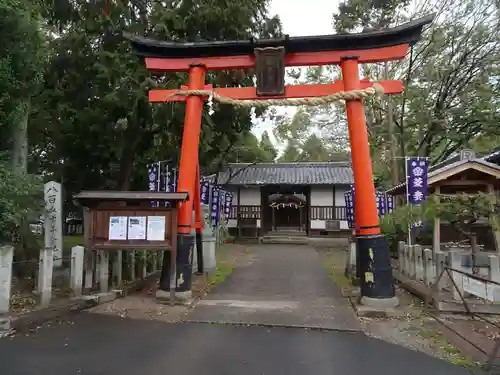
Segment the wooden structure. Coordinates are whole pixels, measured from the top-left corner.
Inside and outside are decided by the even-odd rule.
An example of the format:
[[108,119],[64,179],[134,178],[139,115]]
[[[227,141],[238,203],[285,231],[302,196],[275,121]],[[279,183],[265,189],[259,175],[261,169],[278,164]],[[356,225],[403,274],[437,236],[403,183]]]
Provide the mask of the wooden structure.
[[[476,157],[475,153],[471,150],[462,150],[461,152],[438,164],[431,167],[428,174],[428,178],[429,194],[438,194],[449,195],[462,193],[473,194],[480,192],[491,193],[500,190],[500,166]],[[457,239],[457,233],[448,225],[441,223],[439,219],[435,219],[433,231],[433,250],[439,250],[442,242],[450,242]],[[495,248],[495,244],[500,247],[500,233],[491,233],[491,226],[483,223],[477,223],[477,231],[482,234],[478,237],[479,243],[491,248]],[[406,196],[406,183],[402,183],[386,191],[387,193],[396,196]]]
[[[84,207],[84,242],[86,248],[94,251],[123,250],[149,250],[164,251],[170,255],[170,262],[171,274],[175,274],[175,269],[177,254],[177,240],[178,204],[185,201],[188,197],[187,193],[178,192],[174,193],[151,192],[111,191],[82,191],[74,197],[78,204]],[[171,289],[171,300],[173,303],[175,290]],[[158,202],[154,208],[152,202]],[[169,208],[164,204],[170,202]],[[189,256],[193,257],[192,250]]]
[[[152,72],[189,72],[187,89],[194,92],[211,88],[216,95],[239,100],[256,100],[302,98],[325,96],[344,91],[353,93],[374,85],[371,81],[361,79],[359,73],[360,64],[372,63],[403,59],[411,46],[420,39],[423,27],[431,22],[433,17],[426,17],[396,28],[363,33],[308,37],[286,37],[269,40],[252,40],[185,43],[162,41],[126,34],[137,54],[145,58],[146,67]],[[366,269],[362,269],[362,296],[375,298],[392,298],[395,294],[390,265],[388,245],[380,231],[365,115],[362,96],[352,96],[345,101],[356,190],[356,226],[358,245],[366,260]],[[208,97],[199,94],[183,95],[177,90],[153,90],[148,94],[151,102],[186,101],[186,111],[180,161],[178,189],[187,192],[191,198],[182,204],[179,210],[178,230],[179,234],[179,254],[186,254],[194,239],[190,233],[193,202],[196,197],[201,121],[204,102]],[[284,74],[286,66],[313,66],[339,64],[342,71],[342,80],[325,85],[284,86]],[[258,87],[236,88],[212,88],[206,85],[207,71],[228,70],[234,69],[256,69],[258,76]],[[378,86],[383,87],[385,94],[397,94],[403,91],[402,81],[381,81]],[[190,280],[180,287],[179,291],[191,290]],[[373,261],[377,263],[376,270],[372,266]],[[187,257],[183,255],[182,260],[187,261]]]

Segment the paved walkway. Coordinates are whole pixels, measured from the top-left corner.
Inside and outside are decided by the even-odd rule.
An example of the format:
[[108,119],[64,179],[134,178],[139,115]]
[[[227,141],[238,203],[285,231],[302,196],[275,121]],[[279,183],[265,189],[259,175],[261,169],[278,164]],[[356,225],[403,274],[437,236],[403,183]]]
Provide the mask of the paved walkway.
[[[316,252],[305,247],[283,246],[254,247],[255,262],[236,270],[227,281],[191,312],[188,319],[197,320],[247,323],[249,326],[212,324],[180,323],[174,324],[86,312],[74,313],[62,321],[49,323],[35,332],[0,339],[0,373],[11,375],[163,375],[167,374],[184,375],[304,375],[308,374],[391,375],[467,375],[469,371],[421,353],[366,336],[359,328],[352,312],[324,271]],[[251,323],[324,327],[336,329],[331,331],[252,325]]]
[[199,324],[168,324],[150,321],[136,320],[83,312],[77,313],[71,321],[51,326],[28,336],[22,335],[9,339],[0,339],[0,373],[7,375],[194,375],[304,375],[308,374],[329,375],[336,374],[369,375],[470,375],[468,371],[426,355],[375,339],[369,338],[359,332],[323,332],[298,329]]
[[236,269],[225,282],[217,287],[188,314],[187,321],[198,322],[215,322],[317,328],[336,330],[360,330],[359,324],[347,299],[343,298],[340,291],[329,278],[316,251],[310,247],[293,245],[261,245],[252,247],[253,263]]

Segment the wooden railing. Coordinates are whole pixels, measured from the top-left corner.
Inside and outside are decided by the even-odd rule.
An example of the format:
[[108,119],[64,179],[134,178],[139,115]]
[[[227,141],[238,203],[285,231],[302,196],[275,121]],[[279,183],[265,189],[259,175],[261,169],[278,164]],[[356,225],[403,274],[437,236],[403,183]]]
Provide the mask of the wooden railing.
[[232,206],[232,207],[229,219],[238,219],[238,217],[241,219],[260,219],[261,213],[261,206],[259,205],[242,205],[238,206]]
[[[347,220],[346,211],[346,207],[328,206],[311,206],[309,209],[309,220]],[[261,219],[261,207],[258,205],[242,205],[240,206],[232,206],[230,215],[230,219],[237,219],[239,214],[240,219]]]
[[346,211],[346,207],[330,206],[310,206],[310,220],[347,220]]

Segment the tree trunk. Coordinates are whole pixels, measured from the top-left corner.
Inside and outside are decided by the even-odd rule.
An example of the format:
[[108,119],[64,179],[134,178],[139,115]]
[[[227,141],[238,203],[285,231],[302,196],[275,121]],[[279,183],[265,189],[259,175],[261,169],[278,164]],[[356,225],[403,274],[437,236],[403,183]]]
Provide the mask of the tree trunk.
[[[28,125],[31,108],[31,98],[29,97],[21,104],[23,108],[22,115],[17,123],[13,127],[11,136],[12,138],[12,171],[17,175],[24,178],[28,172]],[[14,256],[16,261],[29,261],[38,259],[38,246],[35,238],[29,228],[29,223],[28,218],[24,218],[18,230],[19,239]],[[33,263],[27,262],[14,270],[14,274],[18,277],[19,284],[24,284],[26,280],[33,281],[36,271],[36,267]]]
[[12,169],[14,173],[20,176],[24,176],[27,175],[28,157],[28,123],[31,106],[31,98],[27,98],[25,102],[22,104],[23,108],[23,113],[18,123],[13,127],[12,134],[13,145],[12,152]]

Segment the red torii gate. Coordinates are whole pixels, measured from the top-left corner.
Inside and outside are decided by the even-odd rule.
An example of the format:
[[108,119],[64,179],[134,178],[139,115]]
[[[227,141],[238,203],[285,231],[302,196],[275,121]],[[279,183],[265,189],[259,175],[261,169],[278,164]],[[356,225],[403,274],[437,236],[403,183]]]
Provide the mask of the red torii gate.
[[[181,43],[169,42],[140,37],[125,33],[125,37],[130,41],[137,55],[145,57],[146,68],[154,72],[189,72],[187,91],[171,90],[153,90],[148,93],[150,102],[187,101],[177,191],[188,192],[190,198],[179,207],[177,249],[178,253],[176,290],[180,295],[189,296],[191,292],[192,254],[194,239],[190,232],[193,225],[200,232],[200,213],[198,152],[203,106],[209,92],[199,90],[210,90],[214,95],[239,100],[261,100],[324,97],[335,93],[346,94],[362,91],[373,94],[374,83],[359,78],[359,64],[400,60],[405,57],[410,46],[420,40],[423,27],[433,20],[431,15],[395,28],[355,34],[342,34],[312,37],[284,37],[279,39],[261,40]],[[365,115],[362,99],[364,95],[354,98],[346,96],[346,107],[356,193],[355,212],[358,263],[362,297],[367,303],[371,299],[394,301],[395,295],[387,241],[380,231]],[[284,86],[285,67],[332,65],[340,65],[343,79],[330,84]],[[232,69],[257,69],[257,87],[233,88],[213,88],[205,83],[206,72],[210,70],[227,70]],[[403,92],[402,81],[378,81],[385,94],[395,94]],[[159,290],[170,291],[169,259],[166,252]],[[196,224],[191,222],[194,207]]]

